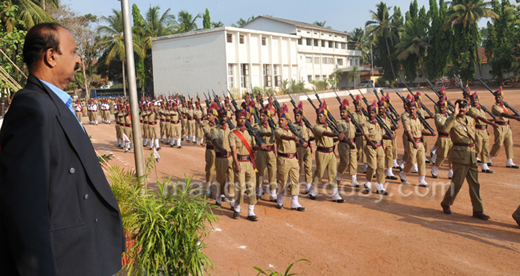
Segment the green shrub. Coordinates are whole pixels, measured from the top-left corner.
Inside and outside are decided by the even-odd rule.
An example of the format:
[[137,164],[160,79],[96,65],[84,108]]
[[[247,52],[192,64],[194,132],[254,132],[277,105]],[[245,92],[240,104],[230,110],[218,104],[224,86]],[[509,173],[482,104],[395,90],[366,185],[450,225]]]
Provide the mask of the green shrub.
[[295,273],[288,274],[293,265],[301,261],[303,261],[311,263],[309,260],[305,259],[300,259],[295,262],[289,265],[286,270],[284,274],[277,272],[268,270],[269,274],[257,266],[254,267],[258,272],[257,276],[259,275],[278,276],[288,276],[299,275]]

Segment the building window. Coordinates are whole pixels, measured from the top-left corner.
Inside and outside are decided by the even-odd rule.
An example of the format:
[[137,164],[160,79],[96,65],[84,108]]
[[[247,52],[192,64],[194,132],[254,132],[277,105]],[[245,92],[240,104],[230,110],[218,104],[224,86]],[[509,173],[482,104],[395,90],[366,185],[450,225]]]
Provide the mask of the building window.
[[228,79],[229,87],[234,87],[234,65],[232,64],[228,64]]
[[232,43],[232,39],[233,35],[231,34],[227,34],[227,41],[228,43]]
[[244,44],[244,35],[240,35],[239,40],[240,44]]
[[346,49],[346,43],[341,43],[341,49]]
[[315,39],[314,40],[314,46],[317,47],[319,46],[319,40]]
[[264,87],[272,87],[272,82],[271,65],[269,64],[264,64],[263,67],[264,85]]
[[334,59],[332,58],[328,58],[328,64],[334,64]]
[[339,47],[339,43],[337,42],[335,42],[335,48],[338,49]]
[[298,41],[298,45],[302,45],[302,38],[299,38]]
[[312,80],[312,75],[308,75],[307,77],[309,78],[307,79],[310,84]]
[[327,76],[325,75],[322,76],[324,81],[325,80],[327,79]]
[[325,40],[321,40],[321,47],[327,47],[325,45],[326,41]]
[[327,59],[328,58],[324,57],[322,59],[322,64],[327,64]]
[[328,47],[331,48],[333,48],[333,41],[329,41],[328,43]]
[[306,40],[306,44],[307,46],[311,46],[312,44],[312,39],[308,38]]
[[306,63],[312,63],[312,57],[306,57]]
[[315,57],[314,59],[314,63],[316,64],[320,64],[320,58],[319,57]]
[[241,87],[244,88],[248,88],[249,86],[249,64],[242,64],[241,73],[242,73],[241,80]]
[[320,75],[315,75],[315,80],[318,81],[320,80]]
[[343,59],[339,59],[338,57],[337,62],[337,64],[341,66],[343,66]]
[[262,45],[265,46],[266,46],[266,37],[262,37]]
[[281,65],[274,65],[274,70],[275,82],[275,86],[278,87],[282,86],[282,81],[280,73],[281,73],[280,66]]

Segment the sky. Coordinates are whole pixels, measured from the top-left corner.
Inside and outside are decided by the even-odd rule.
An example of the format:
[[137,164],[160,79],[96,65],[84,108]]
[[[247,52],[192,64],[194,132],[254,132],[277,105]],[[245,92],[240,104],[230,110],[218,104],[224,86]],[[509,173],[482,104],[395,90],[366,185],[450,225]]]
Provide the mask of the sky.
[[[161,14],[169,8],[171,14],[177,15],[179,11],[186,10],[192,14],[203,13],[208,7],[212,22],[222,21],[226,27],[242,18],[246,19],[252,16],[265,15],[309,23],[317,21],[326,21],[326,25],[336,30],[350,32],[355,28],[364,28],[365,22],[371,19],[370,9],[376,11],[376,4],[382,1],[367,0],[363,1],[343,0],[260,0],[255,1],[245,0],[187,0],[183,1],[161,0],[130,0],[130,8],[135,2],[143,15],[150,6],[159,6]],[[90,13],[99,16],[107,16],[112,14],[112,9],[121,10],[121,2],[117,0],[61,0],[62,4],[70,5],[72,9],[82,14]],[[384,2],[390,7],[399,6],[403,14],[408,10],[411,0],[393,0]],[[419,8],[424,6],[429,10],[429,0],[418,0]],[[197,26],[202,29],[202,19],[198,19]],[[482,20],[479,25],[483,27],[486,23]]]

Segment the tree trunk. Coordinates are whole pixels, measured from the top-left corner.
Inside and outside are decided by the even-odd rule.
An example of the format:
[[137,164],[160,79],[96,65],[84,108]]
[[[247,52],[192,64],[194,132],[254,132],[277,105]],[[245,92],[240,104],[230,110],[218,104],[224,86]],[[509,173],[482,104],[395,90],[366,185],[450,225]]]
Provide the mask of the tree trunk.
[[86,66],[84,60],[81,60],[82,73],[83,75],[84,81],[85,97],[87,100],[90,99],[89,81],[88,81],[86,73]]
[[122,68],[123,82],[124,96],[126,99],[126,84],[125,69],[125,63],[123,59],[122,62]]
[[390,56],[390,52],[388,43],[387,38],[386,36],[385,39],[386,45],[388,56],[388,57],[390,64],[392,72],[394,79],[395,82],[396,77],[394,69],[392,63]]
[[478,68],[479,73],[479,77],[481,78],[483,77],[482,75],[479,56],[478,49],[478,47],[476,37],[476,22],[474,26],[473,24],[473,36],[475,49],[476,61],[476,65]]

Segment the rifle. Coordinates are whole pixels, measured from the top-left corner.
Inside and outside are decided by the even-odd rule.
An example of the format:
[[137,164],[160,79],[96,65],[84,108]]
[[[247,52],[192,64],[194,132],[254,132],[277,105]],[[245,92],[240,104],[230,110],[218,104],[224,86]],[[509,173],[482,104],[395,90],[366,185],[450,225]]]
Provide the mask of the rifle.
[[[433,118],[434,116],[430,111],[430,110],[426,108],[426,107],[422,102],[421,100],[421,105],[422,109],[423,109],[427,112],[429,117]],[[415,95],[412,91],[407,85],[405,82],[403,82],[411,95],[415,97]]]
[[[366,118],[367,116],[368,118],[368,114],[366,110],[362,107],[361,108],[362,112]],[[355,101],[355,99],[350,91],[350,90],[347,89],[349,93],[350,97],[351,95],[352,101]]]
[[[331,113],[332,112],[327,112],[328,115],[327,115],[330,121],[334,123],[335,126],[337,126],[337,122]],[[313,86],[313,89],[315,93],[315,95],[320,105],[320,107],[322,103],[317,92],[314,88]]]
[[[307,128],[312,129],[312,125],[310,123],[307,119],[307,118],[303,116],[302,119],[305,124]],[[289,95],[290,99],[291,99],[290,101],[295,109],[297,108],[297,107],[293,99],[290,95],[291,94],[286,94]]]
[[[426,78],[426,80],[431,89],[432,89],[437,96],[437,97],[441,98],[441,96],[439,92],[437,90],[429,80],[429,79]],[[453,113],[455,107],[454,106],[448,99],[447,101],[449,110]]]
[[[455,76],[457,83],[458,81],[459,85],[463,91],[463,93],[470,95],[469,94],[469,93],[465,87],[463,85],[460,79],[456,77]],[[487,109],[484,105],[480,104],[481,108],[487,113],[494,119],[496,120],[497,118],[497,116],[495,115]],[[492,94],[492,91],[488,88],[491,92]]]
[[[429,95],[425,93],[426,97],[431,100],[434,104],[437,104]],[[451,111],[450,113],[449,107],[447,111],[448,116],[451,116]]]
[[[302,145],[307,142],[298,134],[298,133],[294,126],[289,119],[288,122],[288,126],[291,132],[298,138],[301,145]],[[274,93],[272,93],[271,95],[273,98],[273,102],[276,110],[279,114],[281,108],[279,104],[279,103],[274,95]]]
[[[382,120],[379,114],[376,114],[376,119],[379,125],[385,130],[386,134],[390,137],[394,134],[393,133],[386,125]],[[361,91],[361,90],[358,89],[363,99],[363,100],[367,106],[367,108],[370,106],[367,99],[366,98]]]
[[[395,119],[390,115],[392,115],[388,110],[388,108],[385,113],[386,115],[391,121],[394,126],[397,126],[398,124]],[[380,101],[380,99],[378,95],[377,94],[377,90],[374,88],[373,90],[374,94],[376,97],[378,101],[379,103]],[[361,91],[359,88],[358,90],[361,92]]]
[[[326,119],[325,119],[328,125],[335,133],[339,133],[339,131],[337,129],[333,124],[327,117]],[[318,107],[317,109],[316,107],[310,98],[305,91],[303,91],[305,95],[306,95],[308,100],[311,104],[313,108],[317,111],[318,111]]]
[[[397,121],[400,119],[397,119],[401,117],[399,115],[389,100],[388,105],[389,103],[389,108],[391,112],[394,116],[394,120]],[[378,84],[380,88],[380,92],[383,97],[385,97],[383,90],[378,81],[377,84]]]
[[[353,116],[349,111],[348,113],[348,117],[349,115],[350,120],[354,125],[358,131],[358,132],[363,133],[363,131],[362,129],[356,121]],[[333,90],[336,95],[336,98],[340,104],[341,105],[342,103],[340,98],[336,92],[334,88]]]
[[[274,130],[276,127],[275,123],[274,122],[271,117],[270,115],[268,118],[268,123],[270,127]],[[262,100],[260,103],[260,104],[263,110],[264,107],[265,108]]]
[[[254,137],[256,142],[260,145],[265,143],[251,125],[249,121],[250,120],[246,120],[245,125],[249,133]],[[230,96],[231,96],[232,100],[231,102],[234,107],[235,107],[235,112],[234,110],[235,114],[238,109],[239,111],[238,106],[232,94],[228,91]]]
[[[431,127],[422,116],[418,113],[416,113],[417,116],[425,128],[426,127],[432,134],[436,133],[434,131]],[[403,102],[406,102],[406,100],[396,89],[396,93],[400,98]]]
[[[504,105],[505,106],[511,110],[516,116],[519,116],[519,113],[506,102],[504,101],[502,101]],[[479,78],[480,82],[493,94],[494,94],[492,90],[491,90],[487,84],[485,84],[483,80],[481,79],[483,78]]]

